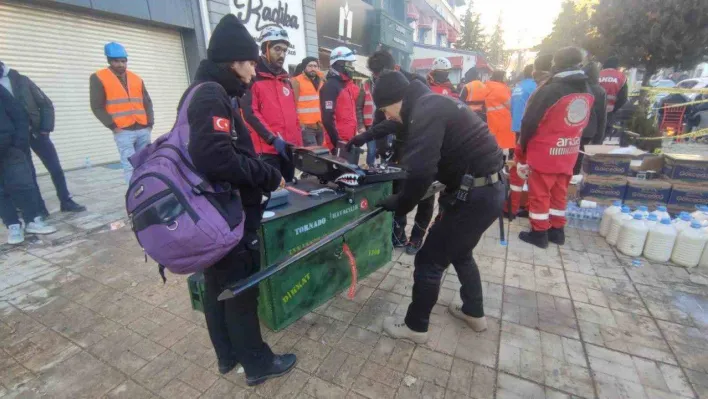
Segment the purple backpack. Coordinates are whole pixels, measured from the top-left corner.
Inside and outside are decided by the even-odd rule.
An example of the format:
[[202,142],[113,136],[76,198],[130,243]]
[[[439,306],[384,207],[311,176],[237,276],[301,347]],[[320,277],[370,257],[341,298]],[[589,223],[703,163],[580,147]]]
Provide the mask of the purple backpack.
[[190,274],[211,266],[220,260],[239,243],[243,236],[245,218],[238,191],[225,184],[214,184],[201,177],[193,165],[188,150],[190,129],[187,118],[187,111],[193,96],[201,84],[191,89],[179,111],[177,119],[171,131],[161,136],[153,143],[130,158],[130,162],[135,167],[126,196],[126,207],[136,238],[146,254],[158,263],[164,281],[164,267],[176,274]]

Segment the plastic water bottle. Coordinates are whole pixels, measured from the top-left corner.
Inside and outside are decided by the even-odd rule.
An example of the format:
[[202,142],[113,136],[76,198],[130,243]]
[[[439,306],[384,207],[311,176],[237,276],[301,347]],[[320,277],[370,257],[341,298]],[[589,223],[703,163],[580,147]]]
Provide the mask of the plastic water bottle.
[[90,157],[86,156],[88,157],[85,157],[85,169],[91,169],[92,167],[91,160],[90,162]]
[[678,218],[673,221],[674,225],[676,229],[679,234],[684,230],[690,227],[691,225],[691,215],[686,212],[681,212],[681,213]]
[[630,208],[627,206],[623,206],[621,213],[615,214],[613,217],[611,225],[610,230],[607,236],[607,242],[611,245],[616,245],[619,237],[621,228],[624,222],[628,221],[632,219],[630,212]]
[[566,209],[566,213],[567,227],[572,228],[579,228],[577,222],[577,208],[578,210],[576,203],[572,201],[568,201]]
[[600,207],[591,210],[591,216],[590,231],[595,232],[599,232],[602,216],[604,212],[604,208]]
[[670,260],[677,237],[678,234],[675,227],[671,222],[670,218],[666,217],[661,220],[661,222],[652,228],[650,228],[644,250],[644,256],[651,261],[660,262],[667,262]]
[[647,218],[649,214],[648,207],[646,206],[639,206],[635,211],[633,214],[637,214],[641,215],[643,219],[646,219]]
[[602,215],[602,219],[600,225],[600,235],[605,238],[608,235],[612,220],[613,215],[620,213],[622,208],[622,202],[618,200],[613,202],[613,205],[605,209]]
[[617,249],[624,254],[628,256],[637,257],[642,255],[648,232],[648,229],[641,214],[635,213],[632,220],[627,221],[622,225],[617,244]]
[[645,221],[645,225],[646,224],[649,230],[650,230],[659,223],[659,221],[657,217],[657,215],[652,213],[651,215],[650,213]]
[[705,227],[708,222],[708,206],[704,205],[703,205],[696,206],[697,210],[692,213],[691,212],[691,217],[696,220],[698,221]]
[[665,218],[670,218],[670,216],[667,210],[667,206],[660,206],[662,205],[656,207],[658,208],[650,214],[656,214],[658,220],[660,221],[664,219]]
[[680,266],[691,268],[698,265],[702,256],[704,250],[708,241],[708,235],[704,232],[700,223],[694,220],[691,224],[690,228],[683,230],[678,237],[671,257],[671,261]]

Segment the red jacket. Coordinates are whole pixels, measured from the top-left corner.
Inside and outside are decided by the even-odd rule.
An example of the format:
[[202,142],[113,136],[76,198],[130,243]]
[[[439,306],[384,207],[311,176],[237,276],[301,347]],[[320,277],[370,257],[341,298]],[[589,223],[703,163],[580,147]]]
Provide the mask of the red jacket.
[[328,74],[327,80],[320,92],[320,102],[323,124],[332,144],[336,147],[337,141],[343,141],[348,142],[358,133],[357,106],[356,102],[359,96],[359,87],[349,78],[331,69]]
[[604,69],[600,72],[599,83],[606,93],[606,107],[607,112],[613,112],[619,96],[627,81],[626,75],[616,69],[608,69]]
[[528,164],[532,171],[549,174],[563,174],[572,175],[579,151],[582,133],[590,118],[594,101],[593,93],[587,83],[587,78],[582,71],[568,71],[557,74],[533,94],[529,101],[523,117],[518,150],[519,154],[518,162]]
[[260,59],[256,68],[257,75],[251,88],[244,97],[242,102],[244,118],[248,124],[255,150],[259,154],[277,154],[276,149],[271,145],[275,138],[279,136],[287,142],[297,146],[303,146],[302,135],[297,112],[297,108],[293,93],[293,88],[289,80],[289,75],[284,71],[276,74],[266,65],[264,60]]
[[431,91],[437,94],[446,95],[455,98],[459,98],[459,94],[455,90],[451,83],[448,81],[442,84],[435,82],[430,82],[430,87]]

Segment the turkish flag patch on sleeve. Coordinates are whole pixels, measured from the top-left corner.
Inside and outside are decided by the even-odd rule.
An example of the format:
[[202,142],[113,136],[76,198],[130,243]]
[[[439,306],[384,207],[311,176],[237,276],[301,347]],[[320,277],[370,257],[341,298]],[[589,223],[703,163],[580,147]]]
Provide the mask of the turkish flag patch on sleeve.
[[231,123],[229,119],[215,116],[213,118],[213,129],[216,131],[230,133],[231,129]]

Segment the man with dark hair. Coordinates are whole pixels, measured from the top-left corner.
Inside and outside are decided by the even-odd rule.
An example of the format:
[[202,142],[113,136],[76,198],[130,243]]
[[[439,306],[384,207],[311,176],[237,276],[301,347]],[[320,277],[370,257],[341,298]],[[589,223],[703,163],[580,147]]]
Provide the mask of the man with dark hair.
[[565,241],[564,229],[568,187],[578,155],[582,134],[589,121],[594,100],[593,94],[587,82],[587,77],[581,68],[584,58],[582,51],[575,47],[567,47],[560,50],[555,54],[552,68],[554,75],[536,91],[530,99],[522,121],[521,133],[515,154],[518,162],[517,171],[522,177],[528,178],[529,194],[529,216],[532,231],[520,233],[519,238],[524,241],[540,248],[547,248],[549,241],[558,245],[563,245]]
[[474,66],[466,72],[465,77],[466,83],[460,94],[460,99],[466,103],[471,110],[475,112],[486,122],[487,118],[486,99],[489,93],[489,89],[487,87],[479,78],[479,72]]
[[539,86],[546,82],[552,75],[551,73],[553,62],[553,54],[546,54],[540,55],[534,60],[533,68],[534,67],[533,73],[533,77],[537,84]]
[[483,307],[483,296],[480,274],[472,253],[483,234],[497,219],[501,211],[504,194],[504,185],[499,173],[503,165],[502,152],[484,122],[465,105],[450,97],[432,93],[428,87],[417,81],[410,82],[399,72],[389,72],[381,75],[373,99],[389,119],[402,123],[407,133],[401,152],[401,164],[409,174],[399,192],[383,200],[379,205],[399,216],[404,216],[416,206],[434,180],[438,180],[446,186],[445,192],[441,194],[439,203],[441,211],[421,249],[415,254],[412,299],[405,318],[389,317],[384,322],[384,331],[394,338],[409,339],[420,344],[427,342],[430,314],[438,298],[442,276],[452,262],[460,282],[461,306],[450,303],[449,310],[453,316],[462,320],[477,333],[488,328]]
[[[388,120],[373,99],[375,110],[373,126],[365,132],[358,135],[348,143],[348,146],[360,146],[375,139],[377,151],[383,156],[389,151],[393,151],[390,157],[392,162],[399,162],[401,154],[401,145],[407,132],[399,122]],[[414,224],[411,233],[410,240],[407,239],[405,230],[407,223],[407,215],[398,215],[394,217],[394,228],[392,240],[395,247],[405,247],[408,254],[413,255],[421,248],[428,227],[433,217],[435,201],[434,196],[423,200],[418,204]],[[375,94],[378,77],[383,73],[389,71],[398,71],[410,82],[417,81],[427,86],[427,82],[420,76],[400,70],[400,66],[396,64],[391,54],[383,50],[378,50],[369,59],[368,64],[374,78],[371,87]],[[400,183],[394,183],[394,193],[400,189]],[[389,140],[393,145],[393,149],[389,144]]]
[[[10,92],[24,109],[29,117],[30,133],[29,141],[31,149],[40,159],[50,174],[60,202],[60,211],[65,212],[81,212],[87,210],[84,206],[77,204],[72,198],[69,192],[63,170],[55,147],[50,138],[50,133],[54,130],[55,116],[53,104],[47,95],[28,77],[0,62],[0,80],[7,80]],[[45,204],[37,185],[36,189],[39,201],[39,211],[41,216],[45,217],[49,215]],[[29,162],[33,178],[36,186],[36,173],[33,163]],[[27,153],[27,157],[31,162],[31,154]]]
[[606,135],[612,138],[614,131],[613,125],[616,113],[622,108],[627,101],[628,97],[627,77],[619,70],[619,59],[615,56],[611,56],[605,62],[599,76],[599,85],[606,91],[606,103],[607,120]]
[[299,66],[302,72],[296,75],[292,82],[299,121],[302,130],[303,142],[304,146],[322,146],[324,138],[321,112],[319,107],[320,91],[324,83],[320,70],[319,60],[314,57],[306,57]]

